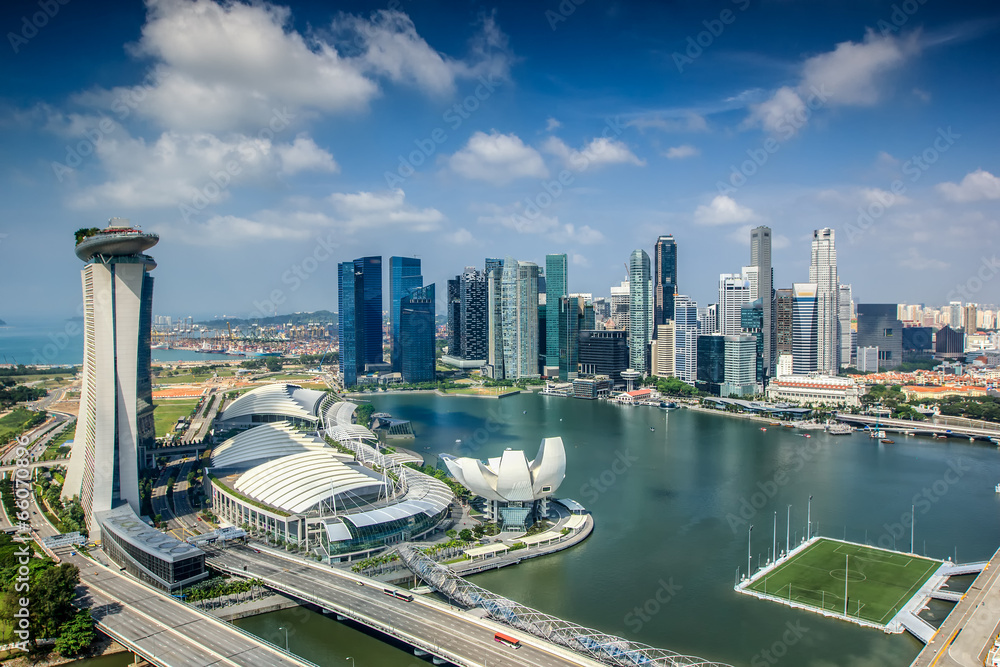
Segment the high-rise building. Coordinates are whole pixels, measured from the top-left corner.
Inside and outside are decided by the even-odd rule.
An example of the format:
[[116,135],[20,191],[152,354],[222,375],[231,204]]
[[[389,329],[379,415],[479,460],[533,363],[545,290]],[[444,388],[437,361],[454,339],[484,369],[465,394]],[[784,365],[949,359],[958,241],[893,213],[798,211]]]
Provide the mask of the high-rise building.
[[839,282],[834,230],[827,228],[813,232],[812,253],[809,275],[809,282],[816,285],[816,368],[828,375],[836,375],[839,371],[840,336],[839,313]]
[[435,381],[435,358],[436,354],[435,337],[435,285],[414,288],[400,299],[400,316],[399,337],[401,352],[399,358],[400,370],[403,381],[408,383],[431,382]]
[[673,320],[668,319],[666,323],[656,326],[656,336],[651,344],[651,375],[658,377],[672,377],[676,375],[675,367],[676,361],[675,338],[675,325]]
[[966,334],[976,333],[977,329],[978,316],[977,311],[977,305],[972,303],[965,304],[963,315],[963,324]]
[[614,328],[629,331],[630,329],[630,299],[631,301],[630,284],[628,281],[624,281],[618,286],[613,286],[610,288],[611,296],[610,317],[614,325]]
[[488,283],[486,274],[469,265],[458,277],[448,281],[449,354],[442,361],[463,368],[477,368],[487,363],[489,352],[489,328]]
[[937,331],[935,335],[935,357],[944,360],[960,360],[965,358],[965,335],[962,330],[946,325]]
[[623,384],[621,373],[629,368],[628,337],[627,331],[616,329],[609,330],[582,330],[579,334],[579,363],[580,373],[584,375],[607,375],[617,387]]
[[655,327],[665,323],[673,318],[674,312],[674,296],[677,292],[677,247],[675,239],[672,235],[659,236],[654,246],[654,313],[653,326]]
[[723,383],[719,391],[722,396],[750,396],[761,393],[761,385],[756,381],[757,373],[758,343],[756,336],[746,335],[724,336],[724,358]]
[[856,366],[858,371],[865,372],[877,372],[879,369],[879,347],[867,347],[859,346],[856,352],[856,357],[857,361]]
[[[722,335],[739,335],[741,331],[741,308],[752,301],[751,297],[753,293],[752,282],[745,272],[741,274],[720,274],[719,281],[718,322],[716,329]],[[752,273],[756,274],[756,268]]]
[[[560,367],[560,348],[561,344],[560,331],[558,324],[562,297],[568,295],[567,282],[567,254],[547,254],[546,258],[545,279],[545,287],[544,291],[546,308],[545,318],[547,323],[552,322],[554,326],[546,328],[544,344],[545,365],[551,367]],[[560,377],[562,372],[560,368]]]
[[710,304],[707,306],[698,308],[699,335],[710,335],[718,333],[718,304]]
[[640,248],[631,253],[629,265],[630,305],[629,346],[632,368],[641,373],[649,373],[648,347],[652,339],[652,304],[650,266],[650,256]]
[[764,355],[763,363],[765,375],[772,375],[771,368],[777,357],[777,328],[775,294],[773,285],[772,248],[772,230],[766,226],[760,226],[751,230],[751,265],[758,268],[758,297],[762,299],[763,322],[762,326]]
[[574,379],[578,376],[579,353],[579,331],[595,329],[595,320],[593,306],[584,296],[575,294],[561,298],[556,327],[558,335],[559,353],[558,374],[560,381],[569,381]]
[[775,293],[775,319],[776,323],[775,334],[775,346],[777,355],[792,355],[793,298],[792,289],[777,289]]
[[725,336],[719,335],[702,335],[697,338],[697,372],[696,387],[700,390],[720,396],[722,385],[725,381]]
[[400,311],[402,298],[409,294],[414,290],[423,286],[423,279],[421,273],[421,263],[419,258],[411,257],[400,257],[392,256],[390,261],[390,361],[393,372],[401,372]]
[[509,257],[504,260],[500,283],[500,305],[504,379],[513,379],[538,377],[539,340],[538,333],[538,267],[535,263],[519,261]]
[[339,264],[338,276],[339,352],[340,370],[345,387],[356,386],[358,373],[363,374],[369,365],[379,365],[383,364],[382,305],[382,273],[380,256],[370,256]]
[[153,278],[147,273],[156,267],[155,259],[143,253],[158,242],[159,236],[135,229],[124,219],[112,218],[107,228],[78,242],[75,255],[86,263],[81,273],[83,293],[83,359],[79,418],[62,494],[64,500],[79,496],[91,541],[101,539],[100,513],[127,504],[136,515],[140,514],[139,472],[154,444],[155,437],[152,396],[151,349]]
[[840,336],[840,367],[848,367],[851,363],[852,352],[855,347],[854,343],[855,335],[852,325],[854,317],[854,306],[851,285],[839,285],[839,315],[838,313]]
[[765,351],[764,326],[764,317],[765,309],[763,299],[759,298],[751,303],[744,306],[741,310],[741,328],[743,334],[753,336],[757,345],[756,349],[755,376],[757,383],[763,385],[765,377],[764,363]]
[[878,351],[878,366],[887,369],[893,369],[899,366],[902,361],[903,353],[903,326],[897,315],[898,311],[897,304],[857,304],[857,344],[859,349],[875,347]]
[[685,295],[675,295],[674,310],[675,340],[675,371],[676,377],[689,384],[694,385],[697,375],[697,339],[700,333],[697,302]]
[[457,276],[453,279],[448,279],[446,286],[446,310],[448,331],[447,340],[449,358],[461,358],[461,332],[461,277]]
[[944,309],[945,313],[947,316],[947,324],[953,329],[957,329],[963,327],[962,315],[964,314],[961,301],[952,301],[947,308]]
[[487,364],[483,371],[487,376],[497,380],[505,378],[503,343],[502,279],[503,273],[503,267],[502,260],[487,258],[486,263],[488,330],[487,338],[488,346]]
[[792,289],[792,342],[793,374],[798,375],[805,375],[818,370],[817,353],[817,286],[813,283],[794,283]]
[[593,300],[593,304],[595,313],[595,317],[598,322],[603,322],[611,317],[610,302],[608,298],[604,297],[595,297]]

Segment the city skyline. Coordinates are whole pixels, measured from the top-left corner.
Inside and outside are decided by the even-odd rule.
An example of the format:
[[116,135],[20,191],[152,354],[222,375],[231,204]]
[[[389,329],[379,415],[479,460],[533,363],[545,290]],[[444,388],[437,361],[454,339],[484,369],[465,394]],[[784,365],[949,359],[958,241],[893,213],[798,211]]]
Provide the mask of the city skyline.
[[[689,46],[724,7],[591,7],[552,23],[542,8],[519,6],[453,12],[408,5],[374,14],[358,3],[336,14],[318,2],[222,6],[208,0],[165,0],[90,17],[68,5],[29,41],[12,43],[1,118],[5,124],[4,193],[11,221],[0,233],[0,258],[13,272],[29,272],[32,244],[54,242],[73,230],[119,214],[171,241],[160,249],[172,286],[157,293],[156,311],[207,317],[216,313],[250,316],[277,291],[284,312],[330,309],[336,260],[372,253],[423,258],[425,282],[442,284],[473,257],[512,255],[542,266],[547,253],[567,253],[575,290],[602,295],[619,277],[624,256],[669,232],[682,248],[682,291],[708,304],[717,273],[746,263],[747,229],[764,224],[773,229],[774,286],[802,280],[809,261],[801,252],[812,230],[830,227],[840,234],[839,267],[862,302],[989,301],[980,290],[959,293],[995,253],[998,192],[994,86],[980,85],[997,50],[995,9],[973,2],[941,8],[924,5],[894,25],[892,2],[846,7],[833,3],[738,5],[732,22],[696,52]],[[74,315],[80,301],[63,266],[9,297],[0,316],[7,320]],[[267,45],[277,68],[293,61],[298,77],[286,83],[270,69],[256,68],[259,96],[246,87],[254,60],[240,56],[249,43]],[[57,53],[55,44],[80,53],[65,76],[51,75]],[[774,38],[807,17],[812,27],[793,43]],[[212,68],[199,67],[207,44],[227,54]],[[12,5],[0,17],[15,36],[22,17]],[[962,104],[960,90],[979,89],[977,105]],[[188,24],[198,25],[191,42],[176,43]],[[186,100],[198,90],[205,104],[193,109]],[[979,254],[959,262],[971,243]],[[211,298],[195,288],[212,283]]]

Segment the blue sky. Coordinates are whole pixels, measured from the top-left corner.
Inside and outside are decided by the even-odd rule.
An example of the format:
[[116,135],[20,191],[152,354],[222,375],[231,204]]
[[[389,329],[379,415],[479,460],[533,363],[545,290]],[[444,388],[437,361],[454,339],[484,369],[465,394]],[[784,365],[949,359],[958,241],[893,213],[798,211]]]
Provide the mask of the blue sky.
[[546,252],[570,254],[569,289],[603,295],[624,278],[624,264],[635,247],[651,252],[657,234],[673,233],[679,245],[679,289],[704,304],[715,300],[718,274],[738,271],[749,259],[749,227],[767,223],[775,231],[775,287],[807,279],[811,230],[829,225],[837,232],[840,273],[860,301],[947,302],[962,285],[973,302],[1000,302],[1000,278],[994,267],[1000,215],[1000,11],[994,3],[753,0],[633,4],[595,0],[492,5],[431,2],[250,4],[184,0],[125,3],[39,0],[4,3],[0,100],[0,192],[5,208],[0,227],[0,318],[11,320],[72,314],[79,302],[79,264],[72,252],[71,231],[119,216],[158,233],[155,312],[174,315],[247,315],[274,307],[280,312],[336,308],[336,262],[368,254],[420,256],[426,282],[441,282],[490,255],[543,262]]

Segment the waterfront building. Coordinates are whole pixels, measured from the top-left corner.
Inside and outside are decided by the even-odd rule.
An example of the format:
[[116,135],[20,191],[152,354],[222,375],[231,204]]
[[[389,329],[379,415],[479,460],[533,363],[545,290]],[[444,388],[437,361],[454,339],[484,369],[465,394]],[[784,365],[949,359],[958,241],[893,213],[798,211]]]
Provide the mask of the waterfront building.
[[136,514],[140,513],[139,472],[147,463],[155,440],[152,394],[151,353],[153,278],[148,273],[156,267],[155,259],[143,253],[158,243],[159,236],[132,227],[128,220],[112,217],[107,228],[78,241],[74,252],[85,264],[81,272],[83,300],[83,359],[79,416],[62,494],[63,499],[79,498],[90,537],[99,541],[102,532],[97,514],[126,504]]
[[[740,274],[720,274],[719,281],[718,323],[715,330],[721,335],[739,335],[741,331],[741,308],[752,301],[753,291],[749,273],[745,271]],[[756,274],[756,270],[750,273]]]
[[539,350],[538,321],[538,267],[535,263],[520,261],[509,257],[504,260],[500,283],[500,305],[503,360],[503,374],[502,379],[539,378],[538,366]]
[[606,330],[580,330],[578,346],[579,354],[579,368],[581,374],[595,376],[601,375],[609,377],[615,386],[621,386],[624,382],[621,374],[629,368],[630,358],[628,350],[628,332],[620,329],[610,329]]
[[856,366],[858,371],[865,372],[878,372],[879,368],[879,349],[877,346],[871,347],[862,347],[858,346],[856,353]]
[[826,405],[844,407],[861,407],[860,397],[865,393],[865,387],[856,383],[853,379],[815,374],[810,376],[801,376],[797,375],[777,378],[769,383],[766,393],[767,400],[773,402],[793,402],[804,404]]
[[744,306],[741,310],[741,329],[743,334],[753,336],[756,342],[755,380],[757,384],[763,385],[765,378],[764,360],[765,354],[764,323],[764,316],[765,310],[762,298],[758,298],[753,302]]
[[644,374],[648,374],[649,368],[648,350],[652,337],[652,305],[650,265],[650,258],[644,250],[637,249],[630,255],[629,270],[630,300],[629,346],[632,368]]
[[669,320],[664,324],[656,325],[656,336],[651,344],[651,375],[658,377],[674,377],[676,373],[675,326],[673,320]]
[[795,375],[806,375],[818,370],[817,353],[817,286],[813,283],[794,283],[792,289],[792,306],[793,310],[792,333],[792,343],[793,371]]
[[674,297],[677,292],[677,247],[675,239],[672,235],[659,236],[654,246],[654,312],[653,327],[665,324],[674,318]]
[[676,295],[674,308],[675,344],[675,371],[676,377],[689,384],[694,385],[697,377],[697,341],[700,331],[697,302],[685,295]]
[[838,316],[840,336],[840,364],[842,368],[850,366],[852,361],[852,353],[858,344],[856,331],[853,325],[855,317],[854,311],[855,307],[852,296],[852,285],[839,285],[839,312]]
[[836,375],[839,371],[840,333],[839,314],[839,284],[834,230],[827,228],[813,231],[812,255],[809,273],[809,282],[815,284],[815,308],[816,368],[828,375]]
[[776,289],[775,300],[775,313],[776,327],[775,340],[776,354],[792,355],[793,297],[792,289]]
[[549,501],[565,477],[566,461],[564,445],[561,437],[548,437],[543,439],[535,459],[528,462],[523,451],[506,449],[501,456],[482,461],[476,458],[458,458],[445,454],[439,455],[455,479],[472,492],[486,500],[485,518],[500,524],[504,530],[527,530],[536,520],[549,516]]
[[793,375],[793,358],[791,354],[780,354],[776,364],[776,373],[775,377],[784,377]]
[[772,375],[772,366],[777,355],[776,334],[777,328],[775,294],[773,283],[772,250],[772,230],[766,226],[759,226],[751,230],[751,265],[757,268],[758,274],[758,298],[762,299],[763,322],[762,326],[763,342],[763,366],[764,374],[768,376]]
[[584,296],[575,294],[568,296],[561,297],[558,312],[557,326],[558,358],[558,375],[560,380],[564,382],[574,379],[578,375],[579,353],[579,335],[581,330],[595,330],[595,320],[593,307]]
[[435,367],[436,348],[435,341],[435,284],[416,288],[402,297],[400,305],[400,316],[399,337],[401,350],[400,361],[400,372],[404,383],[434,382],[436,378]]
[[371,366],[383,365],[382,290],[381,256],[370,256],[338,264],[338,326],[340,371],[344,387],[356,386],[358,375],[364,374]]
[[446,359],[461,359],[461,312],[460,275],[453,279],[449,279],[446,284],[446,300],[445,304],[447,321],[447,339],[448,353],[442,360],[448,363]]
[[504,374],[502,292],[502,260],[487,258],[485,271],[487,286],[487,310],[488,314],[487,335],[487,364],[483,369],[484,375],[493,379],[504,379]]
[[724,357],[723,382],[720,391],[720,395],[728,397],[734,395],[739,397],[750,396],[760,393],[760,385],[757,380],[758,340],[756,336],[746,335],[737,335],[733,336],[724,336]]
[[630,331],[630,303],[631,299],[630,290],[630,284],[627,280],[622,282],[619,286],[612,286],[610,289],[611,293],[610,318],[614,324],[614,328],[626,331]]
[[402,299],[408,295],[414,290],[423,286],[423,278],[421,274],[421,263],[419,258],[392,256],[390,260],[390,315],[389,319],[390,329],[390,355],[391,371],[396,372],[401,372],[402,366],[401,319],[401,309]]
[[600,375],[589,377],[579,377],[573,380],[573,397],[591,400],[608,397],[614,389],[614,383],[608,376]]
[[696,389],[719,396],[725,380],[725,336],[719,335],[702,335],[697,338],[697,364]]
[[857,341],[858,349],[875,347],[878,351],[878,367],[890,370],[899,366],[903,356],[903,324],[897,317],[898,311],[897,304],[857,304]]
[[568,295],[568,277],[567,273],[568,263],[566,254],[547,254],[546,258],[545,273],[545,319],[547,323],[551,322],[556,326],[546,327],[545,336],[541,339],[544,343],[545,366],[560,368],[560,378],[566,380],[562,376],[560,360],[560,351],[562,344],[561,331],[559,327],[560,317],[561,299]]
[[246,392],[227,405],[217,417],[214,426],[217,432],[233,429],[244,429],[264,423],[286,422],[297,428],[308,430],[315,430],[321,426],[322,411],[333,399],[333,394],[288,383],[275,383],[254,388]]

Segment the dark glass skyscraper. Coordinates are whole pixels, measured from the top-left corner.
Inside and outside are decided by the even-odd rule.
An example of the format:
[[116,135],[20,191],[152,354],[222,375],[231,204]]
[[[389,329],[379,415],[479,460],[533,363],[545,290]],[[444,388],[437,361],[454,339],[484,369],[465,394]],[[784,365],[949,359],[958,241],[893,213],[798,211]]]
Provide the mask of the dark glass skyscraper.
[[390,257],[390,358],[393,372],[401,372],[400,318],[401,299],[416,289],[422,287],[421,263],[418,257]]
[[902,322],[897,318],[898,304],[857,304],[857,347],[878,347],[878,367],[889,369],[896,368],[902,362],[903,350],[903,329]]
[[772,236],[771,229],[766,226],[760,226],[751,230],[751,265],[758,268],[758,295],[762,302],[763,322],[762,326],[764,357],[763,361],[765,374],[771,375],[771,367],[776,354],[776,333],[777,329],[775,295],[773,288],[773,271],[771,254],[772,244]]
[[675,240],[672,235],[659,236],[654,247],[654,328],[674,318],[674,297],[677,292],[677,248]]
[[578,339],[580,373],[587,375],[607,375],[617,385],[622,385],[621,373],[627,369],[629,364],[628,333],[622,329],[611,329],[609,330],[580,330]]
[[374,256],[356,259],[352,262],[343,262],[338,265],[338,324],[340,369],[345,387],[356,386],[358,373],[364,373],[366,364],[379,364],[383,362],[382,345],[382,287],[381,256]]
[[449,356],[466,361],[478,361],[485,362],[488,358],[488,285],[486,273],[470,266],[465,268],[464,272],[448,282]]
[[696,388],[716,395],[720,394],[722,385],[725,381],[725,342],[726,336],[720,335],[704,335],[697,338],[697,365]]
[[579,332],[583,330],[592,330],[595,326],[595,318],[592,304],[585,302],[585,298],[578,296],[565,296],[560,299],[558,320],[548,325],[550,329],[555,328],[558,336],[559,350],[559,380],[566,381],[574,379],[578,375]]
[[430,382],[435,381],[435,286],[433,284],[414,289],[400,299],[399,335],[401,352],[400,361],[402,380],[407,383]]
[[776,333],[775,338],[777,355],[792,354],[792,337],[793,303],[792,289],[779,289],[775,291]]
[[[567,283],[567,254],[548,254],[546,258],[546,271],[544,289],[546,296],[545,311],[546,329],[544,341],[545,366],[560,366],[560,350],[561,344],[559,324],[560,299],[568,294]],[[540,286],[539,292],[544,291]]]
[[741,307],[741,329],[744,334],[755,336],[756,342],[756,360],[755,364],[756,382],[761,385],[764,381],[765,340],[764,329],[765,325],[764,318],[765,311],[763,298],[759,298],[753,302]]

